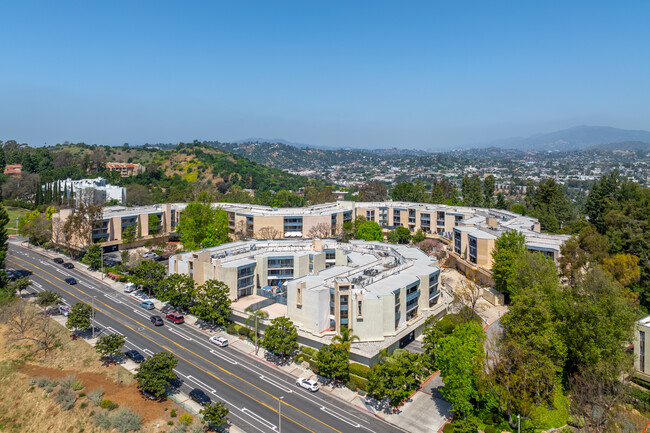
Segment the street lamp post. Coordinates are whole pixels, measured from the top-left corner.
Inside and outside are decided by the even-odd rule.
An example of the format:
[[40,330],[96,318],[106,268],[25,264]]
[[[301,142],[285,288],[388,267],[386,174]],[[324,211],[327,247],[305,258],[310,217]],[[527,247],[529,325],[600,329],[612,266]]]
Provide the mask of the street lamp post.
[[279,415],[278,426],[278,433],[281,433],[281,421],[282,417],[281,412],[281,407],[282,401],[284,397],[283,396],[278,399],[278,411]]
[[101,256],[101,278],[103,281],[104,277],[104,263],[103,256],[104,252],[103,247],[100,246]]
[[95,313],[94,306],[95,296],[93,296],[92,303],[92,307],[91,305],[92,311],[91,321],[92,335],[93,340],[95,336],[95,327],[93,322],[94,322]]
[[520,416],[518,413],[517,417],[518,421],[518,433],[520,433]]

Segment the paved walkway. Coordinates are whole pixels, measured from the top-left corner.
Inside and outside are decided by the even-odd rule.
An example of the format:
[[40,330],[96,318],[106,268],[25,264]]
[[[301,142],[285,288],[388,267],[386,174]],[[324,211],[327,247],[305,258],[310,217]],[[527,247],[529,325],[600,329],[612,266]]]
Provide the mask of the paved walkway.
[[[442,386],[442,380],[435,374],[399,408],[394,411],[386,404],[359,394],[343,386],[334,387],[330,384],[321,385],[321,392],[327,392],[345,402],[351,404],[409,432],[416,433],[437,433],[450,417],[450,405],[441,398],[438,388]],[[192,316],[186,316],[185,324],[193,327],[207,336],[218,334],[228,338],[230,347],[247,354],[252,357],[273,367],[281,370],[297,378],[302,377],[313,378],[323,383],[323,379],[313,373],[305,363],[301,364],[290,362],[280,366],[268,360],[273,358],[268,356],[265,349],[261,347],[257,351],[254,343],[222,332],[214,332],[203,329],[196,325],[196,318]],[[114,290],[123,293],[124,289],[124,283],[116,282],[107,278],[101,279],[101,273],[88,271],[87,266],[79,262],[75,262],[75,269],[85,273]],[[180,393],[174,395],[174,400],[188,409],[197,413],[201,409],[198,405],[190,400],[187,395]],[[49,258],[62,257],[57,253],[51,252],[37,247],[29,248]],[[138,365],[128,359],[123,366],[133,372]],[[160,312],[167,304],[154,299],[154,304]],[[232,425],[229,431],[239,433],[243,431]],[[137,292],[129,294],[139,300]],[[58,316],[62,319],[65,324],[65,317]]]

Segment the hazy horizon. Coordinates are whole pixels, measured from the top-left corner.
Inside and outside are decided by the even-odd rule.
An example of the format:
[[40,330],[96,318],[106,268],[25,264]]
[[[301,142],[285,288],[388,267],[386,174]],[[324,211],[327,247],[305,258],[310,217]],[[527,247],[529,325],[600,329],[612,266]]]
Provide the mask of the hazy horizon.
[[650,98],[650,58],[650,31],[644,19],[650,14],[650,2],[635,2],[621,6],[583,1],[547,4],[466,2],[461,4],[362,2],[223,2],[55,3],[40,1],[2,3],[5,66],[0,73],[0,140],[14,139],[37,147],[70,141],[112,145],[214,140],[232,142],[252,137],[278,138],[292,142],[326,147],[440,149],[555,131],[581,125],[596,125],[650,131],[647,102]]

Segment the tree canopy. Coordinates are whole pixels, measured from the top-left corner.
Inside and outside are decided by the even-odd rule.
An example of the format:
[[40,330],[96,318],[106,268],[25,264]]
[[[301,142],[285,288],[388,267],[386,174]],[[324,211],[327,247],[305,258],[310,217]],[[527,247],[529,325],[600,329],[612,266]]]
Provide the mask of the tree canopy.
[[177,376],[174,369],[179,361],[170,353],[155,353],[140,364],[139,368],[135,376],[138,388],[148,392],[161,399],[165,394],[169,381],[176,379]]
[[276,318],[271,321],[270,325],[266,327],[263,343],[265,348],[276,355],[286,357],[298,348],[297,337],[297,330],[292,321],[289,318],[281,316]]
[[221,245],[222,244],[228,242],[228,217],[226,212],[221,208],[214,209],[210,203],[197,201],[188,204],[181,215],[177,230],[180,235],[180,240],[186,250],[193,250]]
[[371,221],[364,221],[358,228],[355,236],[359,239],[369,241],[383,241],[384,237],[382,230],[378,223]]

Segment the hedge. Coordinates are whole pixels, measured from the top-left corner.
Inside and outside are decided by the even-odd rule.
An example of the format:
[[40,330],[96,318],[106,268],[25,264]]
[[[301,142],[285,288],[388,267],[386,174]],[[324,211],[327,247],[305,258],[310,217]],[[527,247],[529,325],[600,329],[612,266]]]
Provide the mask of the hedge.
[[315,349],[310,347],[305,346],[301,346],[301,351],[309,356],[309,357],[314,358],[317,356],[318,350]]
[[227,333],[233,335],[237,333],[236,325],[235,325],[231,323],[231,324],[228,325],[226,331]]
[[250,335],[251,331],[249,328],[245,327],[240,327],[240,329],[238,331],[239,335],[247,337]]
[[367,387],[368,381],[366,378],[355,375],[350,373],[348,383],[353,386],[348,387],[354,391],[355,391],[357,390],[352,388],[354,388],[361,389],[359,390],[367,391]]
[[349,369],[349,373],[358,376],[362,378],[367,378],[367,375],[370,369],[370,368],[362,364],[354,363],[350,363]]

